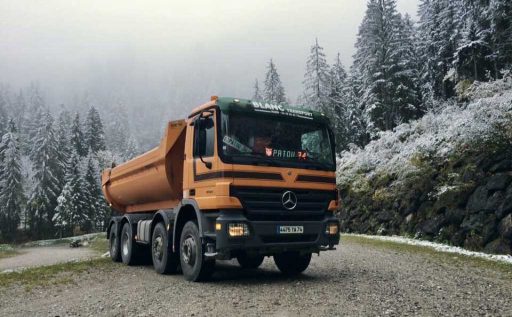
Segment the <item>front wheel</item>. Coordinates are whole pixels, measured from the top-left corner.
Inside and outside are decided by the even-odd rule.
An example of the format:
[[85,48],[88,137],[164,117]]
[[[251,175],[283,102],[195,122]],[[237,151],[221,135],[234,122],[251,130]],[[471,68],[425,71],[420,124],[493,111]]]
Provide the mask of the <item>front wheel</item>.
[[153,264],[154,268],[157,273],[162,274],[176,273],[178,269],[179,259],[178,254],[172,251],[172,245],[170,242],[169,235],[165,228],[164,224],[162,222],[158,222],[153,231],[152,237],[151,252]]
[[213,272],[215,264],[215,260],[206,260],[203,254],[203,246],[201,241],[197,224],[193,221],[188,221],[183,228],[180,239],[180,263],[183,274],[186,280],[195,282],[198,281],[207,280]]
[[311,253],[302,255],[298,252],[286,252],[274,255],[274,261],[279,270],[284,274],[288,276],[294,276],[299,274],[306,270],[310,263],[311,259]]

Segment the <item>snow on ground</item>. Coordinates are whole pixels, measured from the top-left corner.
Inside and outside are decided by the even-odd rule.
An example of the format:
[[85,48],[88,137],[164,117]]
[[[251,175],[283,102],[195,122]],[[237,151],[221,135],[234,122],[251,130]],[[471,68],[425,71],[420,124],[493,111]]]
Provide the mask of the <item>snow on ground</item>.
[[413,239],[399,236],[380,236],[360,234],[342,234],[348,236],[360,237],[375,240],[418,246],[434,249],[436,251],[440,252],[456,254],[488,260],[499,262],[507,263],[512,265],[512,255],[501,255],[489,254],[480,252],[470,251],[462,248],[439,243],[422,240]]

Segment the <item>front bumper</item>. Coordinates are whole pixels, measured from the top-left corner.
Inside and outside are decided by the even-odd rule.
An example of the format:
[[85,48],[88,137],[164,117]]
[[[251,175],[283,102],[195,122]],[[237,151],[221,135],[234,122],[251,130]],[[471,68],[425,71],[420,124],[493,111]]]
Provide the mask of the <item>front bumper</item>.
[[[309,220],[302,221],[298,220],[260,221],[252,221],[246,218],[243,213],[229,212],[221,212],[216,219],[216,223],[220,225],[220,230],[215,230],[215,249],[221,258],[229,258],[242,251],[248,253],[269,255],[289,251],[297,251],[307,253],[314,253],[324,250],[332,249],[339,243],[340,237],[339,230],[335,234],[331,235],[326,233],[327,224],[333,223],[337,224],[339,228],[339,220],[331,214],[326,214],[324,218],[315,221]],[[246,223],[249,229],[249,235],[244,237],[230,237],[227,229],[229,223]],[[304,228],[303,233],[297,234],[283,234],[279,233],[279,226],[301,226]]]

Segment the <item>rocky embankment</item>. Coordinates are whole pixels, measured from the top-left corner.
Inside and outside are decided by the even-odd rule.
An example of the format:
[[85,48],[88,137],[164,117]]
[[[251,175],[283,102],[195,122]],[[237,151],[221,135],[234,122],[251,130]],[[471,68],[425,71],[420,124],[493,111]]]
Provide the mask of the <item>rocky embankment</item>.
[[344,204],[340,214],[343,231],[351,232],[388,235],[395,234],[442,242],[474,250],[482,250],[489,253],[512,254],[512,91],[505,80],[497,91],[496,86],[473,87],[469,95],[472,99],[466,104],[449,104],[436,113],[431,113],[416,122],[397,127],[395,131],[383,134],[380,139],[372,142],[366,148],[344,153],[338,164],[338,178]]

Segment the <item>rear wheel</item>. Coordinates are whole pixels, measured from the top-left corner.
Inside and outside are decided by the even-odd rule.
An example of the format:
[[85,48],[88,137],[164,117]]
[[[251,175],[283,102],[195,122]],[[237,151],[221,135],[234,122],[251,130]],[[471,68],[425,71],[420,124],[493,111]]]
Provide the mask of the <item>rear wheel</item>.
[[264,256],[260,255],[248,255],[244,253],[236,257],[239,264],[242,268],[253,269],[258,268],[262,263],[264,259]]
[[183,274],[186,280],[191,281],[198,281],[207,280],[213,273],[215,265],[215,260],[206,260],[204,256],[204,249],[201,241],[197,224],[193,221],[188,221],[183,228],[180,239],[180,263]]
[[121,257],[123,263],[129,265],[133,265],[137,262],[139,254],[139,250],[138,245],[134,242],[133,237],[132,228],[129,223],[125,223],[122,230],[121,235],[121,244],[120,242],[121,250]]
[[169,240],[169,236],[165,227],[163,223],[159,221],[156,225],[153,231],[152,237],[151,252],[153,264],[155,271],[162,274],[176,273],[178,269],[179,259],[179,254],[172,252],[171,244]]
[[121,260],[120,245],[119,237],[118,239],[116,224],[115,226],[114,224],[110,230],[109,239],[109,250],[111,259],[115,262],[120,262]]
[[281,272],[286,275],[291,276],[297,275],[301,273],[306,270],[310,263],[311,259],[311,253],[302,255],[298,252],[285,252],[283,253],[274,255],[274,260],[276,265]]

